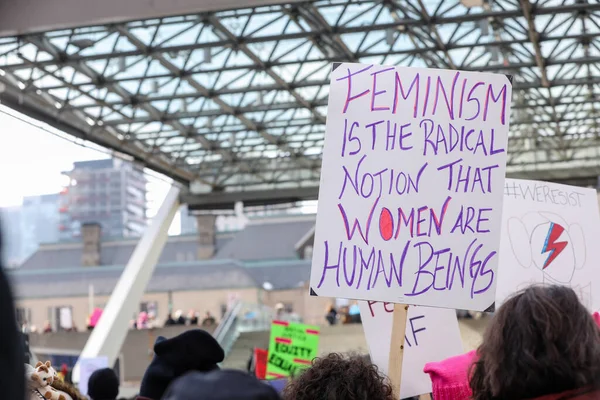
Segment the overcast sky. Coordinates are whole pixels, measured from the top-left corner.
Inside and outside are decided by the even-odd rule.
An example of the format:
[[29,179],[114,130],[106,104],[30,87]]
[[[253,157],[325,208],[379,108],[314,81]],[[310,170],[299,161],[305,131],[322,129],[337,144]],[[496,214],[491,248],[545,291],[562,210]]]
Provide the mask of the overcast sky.
[[[22,115],[0,104],[0,207],[12,206],[21,204],[23,196],[46,194],[59,192],[66,183],[65,178],[60,172],[71,170],[75,161],[102,159],[110,157],[105,150],[88,142],[84,143],[88,148],[72,143],[75,139],[69,136],[64,135],[68,140],[56,135],[62,134],[45,124]],[[150,216],[154,215],[166,195],[169,186],[168,179],[153,172],[148,178],[150,182],[148,186],[148,204]],[[177,231],[180,219],[176,217],[176,226],[172,230]]]

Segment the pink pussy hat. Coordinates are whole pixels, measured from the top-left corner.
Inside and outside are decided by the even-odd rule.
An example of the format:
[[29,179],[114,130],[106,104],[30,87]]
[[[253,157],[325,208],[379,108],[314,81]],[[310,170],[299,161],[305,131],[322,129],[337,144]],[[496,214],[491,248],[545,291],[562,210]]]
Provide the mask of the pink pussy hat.
[[[469,370],[477,358],[475,349],[468,353],[446,359],[439,362],[432,362],[425,365],[424,372],[429,374],[432,382],[432,386],[433,396],[435,400],[466,400],[472,398],[472,393],[469,383]],[[597,325],[600,327],[600,313],[594,312],[592,316]]]
[[598,312],[594,312],[593,314],[593,318],[597,325],[600,327],[600,314]]
[[471,366],[476,359],[476,351],[474,350],[468,353],[446,359],[439,362],[432,362],[425,365],[424,372],[429,374],[432,382],[433,399],[437,400],[466,400],[471,398],[472,394],[469,384],[469,378],[468,376]]

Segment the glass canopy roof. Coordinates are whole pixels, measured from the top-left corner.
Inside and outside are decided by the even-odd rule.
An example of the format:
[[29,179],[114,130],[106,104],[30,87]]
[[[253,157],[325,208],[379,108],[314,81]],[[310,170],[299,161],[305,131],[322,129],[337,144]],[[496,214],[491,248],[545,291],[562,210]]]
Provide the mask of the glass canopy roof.
[[331,62],[342,61],[497,72],[514,75],[514,92],[508,171],[513,175],[555,180],[596,177],[600,172],[599,110],[600,106],[600,2],[580,0],[325,0],[216,12],[55,31],[0,39],[0,101],[68,132],[128,154],[148,166],[183,182],[193,182],[197,191],[209,193],[308,188],[318,186]]

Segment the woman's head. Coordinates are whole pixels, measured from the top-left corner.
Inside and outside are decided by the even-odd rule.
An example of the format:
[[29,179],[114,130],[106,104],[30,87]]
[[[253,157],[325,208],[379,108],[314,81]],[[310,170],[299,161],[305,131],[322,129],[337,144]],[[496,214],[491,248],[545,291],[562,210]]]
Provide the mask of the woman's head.
[[379,373],[377,367],[361,356],[355,356],[345,357],[339,354],[331,353],[325,357],[315,359],[312,366],[287,385],[283,393],[283,400],[395,400],[393,394],[391,386],[385,377]]
[[528,399],[590,386],[597,386],[600,382],[600,330],[589,313],[580,302],[572,289],[561,286],[533,286],[516,295],[504,303],[497,312],[487,328],[482,344],[478,350],[479,360],[473,364],[470,382],[474,400],[509,399]]

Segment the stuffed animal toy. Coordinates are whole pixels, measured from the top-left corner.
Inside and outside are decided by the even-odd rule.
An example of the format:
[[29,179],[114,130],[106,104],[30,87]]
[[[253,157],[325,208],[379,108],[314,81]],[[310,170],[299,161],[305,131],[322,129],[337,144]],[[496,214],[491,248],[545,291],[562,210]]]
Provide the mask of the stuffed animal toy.
[[36,388],[42,388],[51,385],[56,378],[55,372],[51,367],[50,361],[45,362],[47,363],[38,362],[35,367],[34,371],[31,375],[31,380],[33,381]]
[[69,395],[61,391],[56,390],[52,385],[58,380],[58,374],[51,366],[50,360],[45,363],[38,362],[35,367],[26,367],[27,381],[32,394],[30,399],[61,400],[73,400]]

